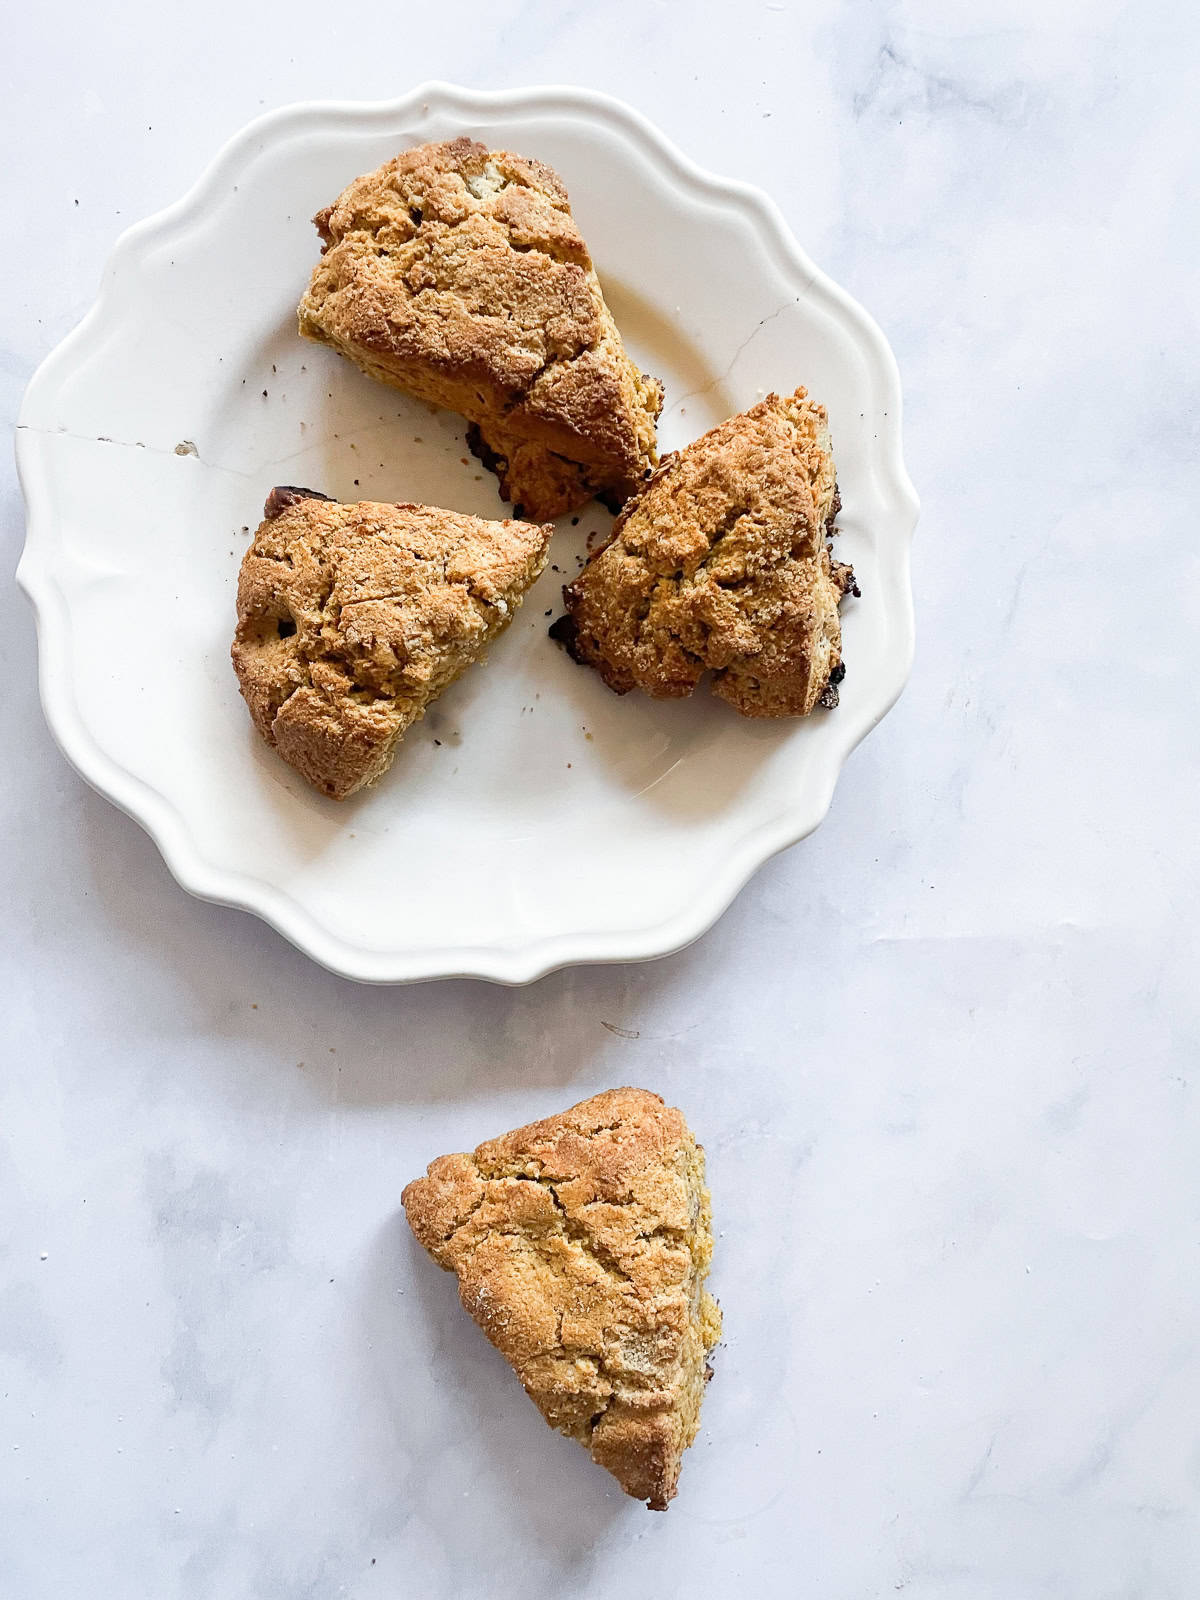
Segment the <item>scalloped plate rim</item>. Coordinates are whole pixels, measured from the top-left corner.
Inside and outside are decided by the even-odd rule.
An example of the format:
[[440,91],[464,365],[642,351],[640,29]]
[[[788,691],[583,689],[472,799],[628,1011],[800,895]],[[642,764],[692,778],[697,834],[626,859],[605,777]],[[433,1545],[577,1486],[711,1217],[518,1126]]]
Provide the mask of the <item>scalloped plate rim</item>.
[[[231,136],[181,199],[123,231],[109,254],[96,299],[79,324],[41,361],[26,389],[16,427],[15,454],[27,511],[27,536],[15,577],[34,608],[38,640],[40,697],[47,723],[64,756],[81,777],[150,834],[174,879],[195,897],[255,914],[322,966],[345,978],[368,983],[391,984],[466,977],[510,985],[526,984],[567,966],[656,959],[684,948],[713,926],[755,871],[772,856],[812,833],[827,814],[838,777],[851,752],[897,702],[911,671],[915,639],[909,557],[920,505],[901,457],[901,385],[893,353],[877,324],[849,294],[810,261],[772,198],[751,184],[711,173],[697,165],[640,112],[604,92],[559,85],[480,91],[432,80],[391,101],[302,101],[266,112]],[[104,325],[118,270],[146,243],[184,225],[217,199],[217,186],[226,170],[244,171],[271,139],[294,128],[394,120],[437,98],[470,115],[505,109],[542,110],[595,117],[616,125],[690,189],[741,208],[769,238],[782,267],[837,307],[844,322],[866,348],[870,375],[887,393],[890,428],[871,462],[893,513],[898,550],[897,647],[888,658],[885,687],[854,724],[838,723],[804,796],[782,813],[756,818],[728,841],[723,871],[704,886],[694,885],[684,905],[657,923],[598,934],[583,928],[504,945],[370,949],[331,933],[312,913],[274,883],[209,862],[194,849],[173,802],[99,748],[74,705],[69,612],[49,559],[54,547],[40,445],[62,433],[26,420],[43,391],[52,392],[56,372]]]

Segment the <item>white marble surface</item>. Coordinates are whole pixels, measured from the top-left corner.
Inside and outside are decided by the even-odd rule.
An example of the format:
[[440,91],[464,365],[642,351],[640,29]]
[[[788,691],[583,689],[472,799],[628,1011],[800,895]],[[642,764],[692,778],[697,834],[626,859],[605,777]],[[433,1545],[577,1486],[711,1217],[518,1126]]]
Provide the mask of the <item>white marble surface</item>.
[[[223,138],[263,106],[320,95],[385,97],[429,75],[487,86],[562,79],[614,90],[644,110],[701,163],[768,187],[813,255],[868,305],[893,340],[906,384],[908,461],[925,506],[916,555],[918,666],[902,703],[852,759],[821,831],[762,872],[714,931],[688,952],[649,967],[567,972],[521,992],[461,984],[366,992],[318,971],[250,917],[188,901],[137,828],[85,789],[54,751],[36,704],[32,620],[10,583],[3,588],[0,1114],[0,1593],[8,1600],[192,1600],[740,1594],[824,1600],[1192,1600],[1200,1570],[1200,1141],[1195,692],[1197,376],[1197,25],[1184,5],[933,0],[864,5],[500,4],[431,8],[214,5],[174,16],[139,0],[117,9],[24,10],[7,31],[8,247],[0,257],[0,409],[7,432],[31,367],[85,310],[117,232],[180,194]],[[401,1225],[398,1190],[429,1158],[623,1080],[656,1088],[684,1105],[710,1151],[727,1337],[679,1499],[664,1518],[624,1501],[578,1449],[548,1433]],[[23,518],[8,451],[0,462],[5,570],[16,564]]]

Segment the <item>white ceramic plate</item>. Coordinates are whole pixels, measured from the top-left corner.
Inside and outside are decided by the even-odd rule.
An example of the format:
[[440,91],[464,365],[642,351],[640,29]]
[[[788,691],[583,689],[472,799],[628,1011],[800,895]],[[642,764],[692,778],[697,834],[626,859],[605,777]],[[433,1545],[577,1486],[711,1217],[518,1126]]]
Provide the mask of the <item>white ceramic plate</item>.
[[[910,668],[913,634],[908,556],[918,506],[901,461],[899,377],[884,338],[864,312],[808,260],[763,193],[700,171],[633,110],[598,94],[555,88],[486,93],[431,83],[390,104],[303,104],[262,117],[232,140],[187,198],[123,235],[109,263],[96,306],[32,379],[19,422],[17,458],[28,507],[28,539],[18,575],[38,614],[43,707],[60,746],[82,776],[148,829],[180,884],[199,896],[256,912],[320,963],[359,980],[388,982],[461,974],[522,983],[569,963],[649,958],[676,949],[706,930],[763,860],[821,822],[846,755],[895,702]],[[632,356],[667,384],[660,447],[676,448],[768,391],[803,384],[828,406],[844,504],[839,554],[855,564],[863,594],[844,608],[846,674],[839,707],[798,722],[749,722],[703,692],[680,704],[614,696],[545,636],[588,532],[607,525],[598,507],[557,533],[549,567],[485,668],[470,671],[403,742],[393,769],[375,789],[342,805],[317,797],[253,733],[228,660],[238,563],[272,484],[302,483],[343,499],[418,500],[499,517],[495,480],[466,455],[462,422],[384,388],[295,334],[294,308],[319,248],[309,217],[359,174],[411,144],[464,132],[547,160],[561,172]]]

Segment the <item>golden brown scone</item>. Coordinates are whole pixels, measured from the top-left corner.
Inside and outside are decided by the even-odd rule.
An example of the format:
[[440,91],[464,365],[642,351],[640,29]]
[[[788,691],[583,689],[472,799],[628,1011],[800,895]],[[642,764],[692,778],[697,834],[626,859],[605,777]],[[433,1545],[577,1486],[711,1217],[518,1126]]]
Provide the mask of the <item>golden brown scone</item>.
[[681,1113],[644,1089],[619,1088],[594,1096],[563,1112],[480,1145],[473,1153],[441,1156],[402,1192],[411,1230],[441,1267],[456,1272],[462,1304],[510,1364],[550,1425],[585,1445],[629,1494],[662,1511],[675,1492],[683,1452],[696,1435],[710,1352],[721,1333],[720,1309],[704,1287],[712,1252],[710,1199],[704,1176],[704,1156]]
[[243,560],[238,583],[238,622],[231,656],[256,727],[281,756],[323,793],[341,800],[386,772],[401,736],[510,622],[525,592],[543,568],[553,528],[508,520],[495,522],[414,504],[338,503],[310,490],[278,486],[266,501],[265,518]]
[[549,166],[463,138],[413,148],[351,184],[334,204],[314,218],[325,247],[299,308],[300,333],[339,350],[373,377],[460,413],[472,423],[469,441],[521,515],[540,522],[576,509],[597,493],[622,502],[656,463],[655,424],[662,402],[661,384],[638,371],[625,352],[559,176]]
[[687,697],[708,671],[712,690],[746,716],[796,716],[837,703],[837,685],[843,675],[838,605],[854,581],[851,568],[831,561],[827,543],[839,505],[825,410],[799,389],[790,397],[769,396],[754,407],[728,420],[665,461],[625,506],[608,541],[563,592],[568,614],[550,629],[578,661],[593,666],[617,694],[636,687],[655,697]]

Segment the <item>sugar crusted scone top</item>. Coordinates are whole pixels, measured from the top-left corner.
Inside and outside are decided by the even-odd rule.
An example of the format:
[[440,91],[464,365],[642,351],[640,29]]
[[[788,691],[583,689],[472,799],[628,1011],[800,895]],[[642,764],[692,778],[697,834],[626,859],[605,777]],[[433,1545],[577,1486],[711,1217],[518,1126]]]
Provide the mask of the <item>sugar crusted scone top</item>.
[[659,575],[693,576],[702,563],[717,582],[734,583],[777,565],[780,558],[814,555],[823,541],[835,494],[836,476],[825,408],[812,401],[801,387],[786,397],[770,394],[753,407],[726,420],[666,460],[624,510],[613,531]]
[[[415,1234],[442,1265],[453,1268],[470,1251],[472,1243],[461,1231],[467,1222],[487,1225],[477,1209],[484,1200],[521,1207],[530,1191],[511,1187],[508,1181],[553,1184],[558,1205],[578,1212],[590,1238],[630,1272],[640,1264],[649,1284],[660,1287],[661,1273],[646,1273],[663,1230],[682,1237],[697,1221],[694,1199],[685,1180],[687,1167],[697,1147],[682,1113],[647,1091],[629,1088],[607,1091],[560,1113],[480,1144],[473,1153],[440,1157],[431,1164],[427,1177],[413,1182],[405,1191],[405,1205]],[[505,1185],[488,1192],[488,1182]]]
[[348,504],[305,498],[261,526],[244,562],[239,587],[239,616],[245,621],[253,618],[288,619],[290,654],[310,660],[334,659],[357,686],[391,697],[420,692],[437,671],[436,664],[446,651],[471,642],[489,627],[497,613],[506,614],[512,590],[525,582],[530,566],[546,549],[550,528],[515,521],[492,522],[427,506],[365,502]]
[[326,248],[299,309],[302,332],[334,344],[375,374],[461,411],[474,421],[533,433],[579,459],[598,459],[635,481],[653,460],[657,385],[648,410],[643,382],[625,354],[558,175],[542,163],[463,138],[408,150],[375,171],[356,179],[316,221]]
[[567,638],[574,655],[597,668],[618,693],[636,687],[658,696],[687,695],[708,670],[714,690],[749,715],[801,714],[812,707],[841,658],[837,608],[845,582],[825,550],[837,486],[825,409],[809,400],[802,388],[789,397],[771,395],[668,458],[623,509],[609,541],[565,592],[574,630]]
[[551,1425],[581,1440],[630,1493],[661,1507],[674,1491],[681,1454],[696,1432],[707,1352],[719,1334],[719,1311],[702,1288],[713,1246],[702,1155],[681,1113],[642,1089],[618,1089],[594,1097],[558,1115],[482,1144],[473,1153],[439,1157],[403,1194],[412,1230],[439,1263],[458,1274],[462,1302],[512,1364]]
[[544,563],[552,527],[512,521],[491,522],[431,507],[366,502],[339,504],[302,490],[276,489],[238,575],[238,624],[231,655],[254,724],[279,754],[324,793],[340,799],[382,775],[405,731],[505,625]]

